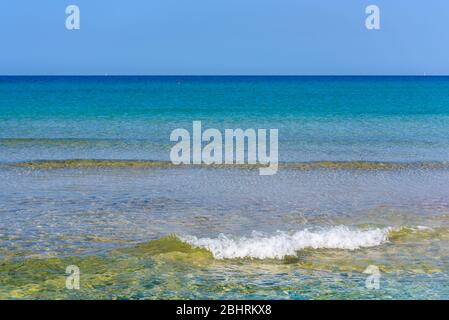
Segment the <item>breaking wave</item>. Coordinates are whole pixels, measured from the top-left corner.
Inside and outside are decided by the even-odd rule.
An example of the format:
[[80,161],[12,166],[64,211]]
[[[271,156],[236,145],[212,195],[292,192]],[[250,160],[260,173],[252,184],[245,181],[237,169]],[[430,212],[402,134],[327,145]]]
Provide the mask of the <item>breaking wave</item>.
[[195,247],[205,249],[211,252],[215,259],[221,259],[250,258],[259,259],[282,259],[288,256],[294,256],[298,251],[309,248],[314,249],[340,249],[353,250],[361,248],[378,246],[388,242],[388,236],[392,228],[381,228],[362,230],[352,229],[346,226],[338,226],[328,228],[313,230],[305,229],[291,234],[286,232],[278,231],[276,234],[268,236],[254,231],[250,237],[231,238],[221,234],[216,238],[198,238],[194,236],[183,236],[179,237],[182,241]]

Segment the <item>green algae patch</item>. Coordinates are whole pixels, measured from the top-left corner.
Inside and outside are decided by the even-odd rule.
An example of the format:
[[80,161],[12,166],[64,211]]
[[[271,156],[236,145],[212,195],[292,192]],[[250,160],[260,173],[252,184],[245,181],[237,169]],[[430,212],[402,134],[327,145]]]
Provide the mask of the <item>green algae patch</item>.
[[170,162],[166,161],[156,161],[134,160],[117,160],[83,159],[74,159],[70,160],[44,160],[40,161],[24,162],[16,163],[15,166],[19,167],[35,169],[65,169],[88,168],[165,168],[173,166]]
[[178,256],[178,257],[191,255],[197,258],[201,257],[204,261],[205,260],[213,259],[212,253],[206,250],[207,249],[196,248],[189,244],[182,241],[175,235],[171,235],[159,239],[139,244],[129,248],[121,249],[125,252],[137,256],[153,256],[157,255],[174,256]]
[[429,240],[433,239],[438,240],[449,240],[449,229],[444,227],[435,228],[423,227],[403,227],[401,228],[395,229],[389,232],[389,240],[396,242],[402,241],[423,240]]
[[[43,258],[23,257],[7,258],[0,260],[0,299],[33,299],[38,298],[67,299],[83,297],[88,299],[100,297],[113,299],[115,292],[123,298],[130,297],[129,287],[136,286],[141,290],[142,285],[149,286],[153,283],[157,284],[165,273],[179,272],[208,266],[214,261],[211,253],[206,250],[194,248],[190,245],[183,242],[173,235],[159,239],[124,248],[110,250],[109,252],[99,255],[60,257]],[[66,285],[66,268],[73,265],[80,269],[80,290],[67,290]]]
[[[187,164],[174,165],[169,161],[147,160],[126,160],[104,159],[69,159],[65,160],[44,160],[14,163],[13,166],[18,167],[34,169],[66,169],[99,168],[135,168],[152,169],[189,168],[222,169],[260,169],[268,166],[260,164],[238,164],[234,163],[230,164]],[[315,162],[302,162],[280,163],[278,165],[279,169],[314,170],[319,169],[342,170],[389,170],[412,169],[449,169],[449,162],[417,162],[411,163],[389,162],[351,161],[317,161]]]

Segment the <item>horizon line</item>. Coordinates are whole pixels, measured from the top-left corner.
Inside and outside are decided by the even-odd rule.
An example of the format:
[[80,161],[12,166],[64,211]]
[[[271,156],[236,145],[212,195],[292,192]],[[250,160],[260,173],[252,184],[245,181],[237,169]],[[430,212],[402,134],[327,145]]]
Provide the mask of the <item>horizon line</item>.
[[449,77],[449,74],[438,74],[434,75],[424,74],[387,74],[385,75],[379,74],[312,74],[308,75],[304,74],[6,74],[4,75],[0,74],[0,77]]

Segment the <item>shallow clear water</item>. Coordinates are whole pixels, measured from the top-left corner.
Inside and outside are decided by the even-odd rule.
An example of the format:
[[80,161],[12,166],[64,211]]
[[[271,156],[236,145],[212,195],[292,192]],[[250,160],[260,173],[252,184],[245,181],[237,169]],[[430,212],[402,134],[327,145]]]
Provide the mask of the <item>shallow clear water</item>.
[[[215,298],[330,299],[371,298],[376,299],[449,298],[449,183],[448,156],[449,78],[174,78],[0,78],[0,298]],[[146,166],[139,162],[119,162],[115,160],[167,160],[170,148],[169,133],[176,127],[190,128],[193,120],[202,120],[205,127],[230,128],[279,128],[280,161],[293,165],[282,167],[274,176],[259,176],[257,170],[238,168],[175,168],[162,162]],[[81,291],[65,290],[65,267],[76,264],[81,270]],[[365,284],[369,274],[363,273],[371,265],[380,270],[379,289],[368,289]],[[108,162],[52,162],[51,159],[104,159]],[[327,163],[321,167],[296,163],[311,161],[346,161]],[[383,166],[360,161],[382,161]]]

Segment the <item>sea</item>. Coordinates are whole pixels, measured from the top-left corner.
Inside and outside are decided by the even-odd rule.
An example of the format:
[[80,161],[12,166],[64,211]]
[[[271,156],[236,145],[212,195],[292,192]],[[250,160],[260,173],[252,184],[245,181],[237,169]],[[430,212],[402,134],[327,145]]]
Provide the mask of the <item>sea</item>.
[[[449,77],[268,76],[0,76],[0,299],[449,299]],[[181,128],[191,131],[193,121],[201,121],[203,129],[278,129],[279,168],[275,175],[264,176],[252,167],[239,166],[175,165],[170,162],[171,131]],[[66,285],[74,265],[79,271],[79,290]]]

